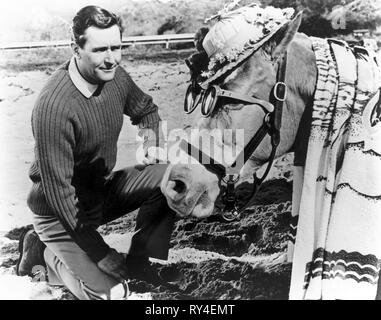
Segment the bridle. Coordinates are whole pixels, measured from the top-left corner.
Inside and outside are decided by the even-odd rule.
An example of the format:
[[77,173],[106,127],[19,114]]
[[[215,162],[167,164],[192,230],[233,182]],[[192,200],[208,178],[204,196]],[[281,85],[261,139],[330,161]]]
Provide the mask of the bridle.
[[[287,95],[287,88],[285,81],[287,58],[287,50],[277,60],[277,67],[276,82],[270,93],[269,102],[255,97],[241,94],[231,91],[222,89],[217,85],[208,86],[204,91],[201,87],[197,88],[197,84],[193,82],[188,88],[185,99],[184,108],[187,113],[192,113],[201,101],[201,112],[204,117],[210,117],[213,113],[219,98],[224,97],[246,103],[259,105],[265,112],[265,114],[262,125],[241,152],[232,165],[226,167],[207,155],[191,144],[184,140],[180,141],[180,148],[192,157],[199,159],[203,159],[202,163],[207,170],[217,175],[220,183],[220,189],[224,187],[219,196],[223,205],[222,216],[226,221],[232,221],[238,219],[247,207],[271,169],[280,140],[280,133],[283,105]],[[254,172],[253,176],[254,180],[249,199],[243,206],[238,207],[235,186],[240,177],[239,173],[241,169],[263,140],[268,133],[270,135],[272,148],[265,171],[260,179]],[[189,94],[193,95],[193,106],[187,106]],[[237,167],[237,159],[244,159],[240,163],[240,167]],[[240,63],[241,64],[253,54],[251,54]],[[200,92],[192,91],[196,89]],[[239,66],[237,65],[233,70]]]

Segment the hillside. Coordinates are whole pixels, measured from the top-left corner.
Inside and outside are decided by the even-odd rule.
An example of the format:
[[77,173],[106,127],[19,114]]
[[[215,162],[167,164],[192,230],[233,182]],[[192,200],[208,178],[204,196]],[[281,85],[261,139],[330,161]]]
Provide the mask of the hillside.
[[[111,11],[115,12],[123,18],[125,29],[124,36],[152,35],[166,33],[181,33],[196,32],[204,23],[204,19],[216,14],[229,0],[131,0],[116,0],[112,1],[102,0],[95,0],[90,3],[98,4]],[[63,40],[68,39],[71,21],[76,12],[90,2],[86,0],[69,0],[66,5],[60,2],[49,2],[41,0],[39,5],[35,4],[31,5],[27,2],[25,7],[21,8],[15,4],[11,6],[0,4],[0,42],[34,41],[49,40]],[[328,1],[314,0],[307,1],[299,0],[289,0],[285,1],[273,0],[243,0],[239,3],[243,5],[256,2],[277,7],[292,7],[298,11],[303,10],[304,18],[301,29],[309,35],[322,36],[331,36],[337,33],[346,34],[357,28],[366,28],[375,29],[381,22],[381,9],[376,6],[377,0],[360,0],[365,4],[346,11],[347,28],[341,30],[333,28],[329,19],[338,15],[341,0],[332,0]],[[27,0],[18,0],[15,2],[22,2]],[[344,3],[353,3],[349,0]],[[378,9],[373,11],[373,7]]]
[[[167,23],[169,26],[169,30],[163,30],[166,32],[176,33],[185,32],[195,32],[203,23],[204,19],[217,12],[223,5],[226,1],[220,0],[213,1],[203,0],[196,1],[192,0],[173,0],[169,1],[161,0],[136,0],[132,1],[120,0],[111,3],[110,1],[93,1],[100,4],[104,3],[104,7],[118,14],[123,18],[125,29],[124,36],[137,35],[149,35],[158,34],[158,29]],[[79,1],[79,3],[72,7],[40,5],[40,6],[35,5],[25,10],[19,10],[19,8],[13,6],[0,8],[3,17],[0,21],[0,42],[34,41],[53,40],[63,40],[68,38],[71,20],[75,14],[83,5],[83,1]],[[18,19],[14,19],[17,15]]]

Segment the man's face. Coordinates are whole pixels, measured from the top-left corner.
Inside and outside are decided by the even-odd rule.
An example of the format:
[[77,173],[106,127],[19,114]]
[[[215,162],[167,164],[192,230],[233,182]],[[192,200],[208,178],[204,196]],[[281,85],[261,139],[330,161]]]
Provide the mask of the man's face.
[[115,25],[109,28],[103,29],[92,26],[86,29],[84,36],[86,37],[86,41],[82,49],[78,45],[78,51],[76,54],[78,67],[80,72],[85,79],[91,83],[98,84],[112,80],[114,77],[116,69],[121,61],[121,38],[119,29],[117,25]]

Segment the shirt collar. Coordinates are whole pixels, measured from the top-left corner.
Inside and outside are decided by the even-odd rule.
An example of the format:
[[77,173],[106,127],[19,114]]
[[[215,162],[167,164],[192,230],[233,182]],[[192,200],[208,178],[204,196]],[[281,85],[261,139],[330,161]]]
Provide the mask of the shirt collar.
[[85,79],[83,77],[80,73],[77,66],[74,55],[70,61],[68,69],[70,78],[75,86],[86,98],[90,98],[94,93],[97,90],[98,86],[97,84],[92,84],[90,83]]

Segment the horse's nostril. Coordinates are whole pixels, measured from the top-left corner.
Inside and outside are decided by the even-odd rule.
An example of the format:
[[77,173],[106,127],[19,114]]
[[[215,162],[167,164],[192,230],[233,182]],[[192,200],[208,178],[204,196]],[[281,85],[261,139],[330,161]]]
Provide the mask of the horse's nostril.
[[186,190],[186,185],[183,181],[179,180],[174,180],[175,184],[176,185],[172,188],[179,194],[181,194],[185,192]]

